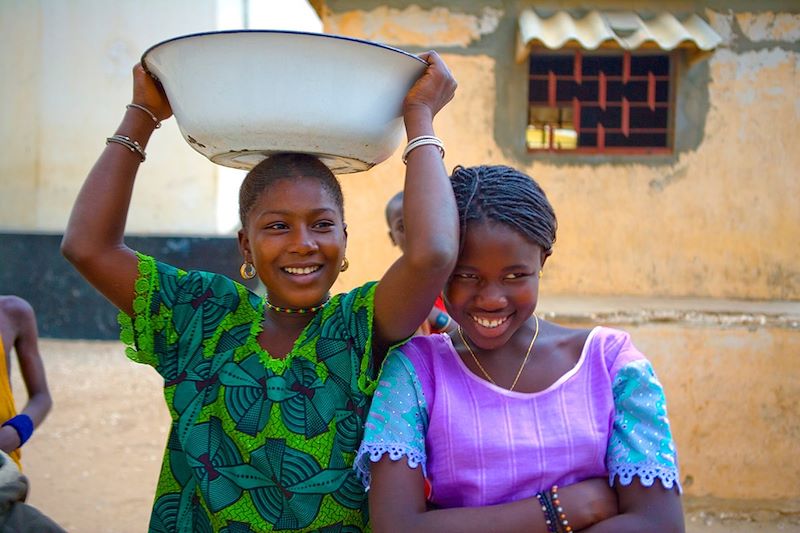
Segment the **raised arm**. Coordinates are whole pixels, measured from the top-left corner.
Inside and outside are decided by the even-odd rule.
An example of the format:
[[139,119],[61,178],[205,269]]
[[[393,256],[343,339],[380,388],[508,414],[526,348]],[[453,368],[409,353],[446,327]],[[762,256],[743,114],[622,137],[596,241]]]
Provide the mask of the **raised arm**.
[[[20,366],[21,373],[27,390],[28,399],[21,413],[30,417],[34,428],[38,428],[52,407],[52,400],[48,387],[44,367],[38,347],[38,333],[35,314],[33,309],[25,300],[15,297],[7,297],[0,304],[0,311],[10,327],[3,329],[10,332],[10,338],[3,338],[9,349],[13,344]],[[0,428],[0,447],[3,451],[10,452],[18,448],[21,444],[18,433],[11,425]]]
[[[458,214],[452,189],[438,148],[433,145],[423,145],[408,153],[404,191],[403,218],[405,223],[406,245],[404,253],[386,272],[377,287],[375,301],[375,320],[379,339],[377,345],[383,347],[410,336],[425,319],[454,266],[458,251]],[[428,68],[410,90],[404,102],[404,118],[408,140],[423,136],[434,135],[433,118],[440,109],[452,99],[457,84],[442,60],[434,51],[420,56],[429,63]]]
[[[134,252],[125,245],[123,236],[136,173],[142,160],[140,154],[119,143],[109,142],[84,182],[73,208],[61,247],[62,253],[92,285],[122,311],[132,315],[135,281],[138,275],[138,262]],[[159,121],[169,118],[172,113],[168,100],[159,84],[138,63],[133,70],[134,87],[132,103],[150,110]],[[137,142],[144,149],[157,124],[145,111],[135,107],[129,107],[115,133]]]

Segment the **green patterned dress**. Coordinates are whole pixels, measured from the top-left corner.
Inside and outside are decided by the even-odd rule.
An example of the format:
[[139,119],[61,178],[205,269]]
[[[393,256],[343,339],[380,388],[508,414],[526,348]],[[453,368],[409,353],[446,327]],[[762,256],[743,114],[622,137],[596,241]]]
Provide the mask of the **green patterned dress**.
[[293,531],[356,532],[367,530],[367,504],[365,492],[351,465],[361,440],[370,394],[374,387],[371,350],[375,282],[333,297],[305,328],[284,360],[274,359],[256,341],[264,314],[263,298],[225,276],[199,271],[185,272],[140,254],[133,320],[121,312],[122,339],[132,360],[153,366],[164,379],[164,395],[172,420],[149,527],[151,532],[207,532]]

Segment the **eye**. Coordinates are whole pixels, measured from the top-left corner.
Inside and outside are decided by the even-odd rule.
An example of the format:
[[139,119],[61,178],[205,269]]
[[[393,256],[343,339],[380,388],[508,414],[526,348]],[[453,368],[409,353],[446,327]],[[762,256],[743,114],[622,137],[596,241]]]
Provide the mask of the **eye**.
[[332,229],[336,225],[335,222],[328,220],[321,220],[314,223],[312,227],[313,229],[318,230],[324,231]]
[[264,228],[268,230],[279,231],[290,229],[287,223],[280,221],[276,221],[278,222],[273,222],[265,224]]
[[451,278],[456,281],[476,281],[478,278],[477,274],[461,272],[459,273],[454,273]]
[[525,272],[513,272],[515,273],[510,273],[505,276],[504,279],[513,281],[514,280],[518,280],[526,278],[531,276],[531,273]]

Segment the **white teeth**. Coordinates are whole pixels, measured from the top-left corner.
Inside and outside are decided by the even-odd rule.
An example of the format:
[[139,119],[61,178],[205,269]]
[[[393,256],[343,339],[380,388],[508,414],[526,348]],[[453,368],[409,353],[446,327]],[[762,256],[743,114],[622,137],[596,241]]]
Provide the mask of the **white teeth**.
[[491,328],[495,328],[504,323],[508,318],[492,319],[487,319],[474,316],[471,318],[482,327]]
[[304,267],[300,268],[292,267],[285,267],[284,270],[289,273],[295,275],[300,275],[309,274],[317,271],[321,267],[317,266],[311,266],[309,267]]

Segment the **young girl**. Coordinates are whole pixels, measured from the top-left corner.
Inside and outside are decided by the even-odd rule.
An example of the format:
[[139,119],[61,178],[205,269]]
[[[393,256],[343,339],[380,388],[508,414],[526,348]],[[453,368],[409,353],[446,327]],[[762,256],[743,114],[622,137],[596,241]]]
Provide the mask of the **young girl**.
[[[589,330],[564,328],[535,316],[540,276],[556,237],[556,217],[542,189],[526,175],[504,166],[457,168],[451,178],[460,215],[462,247],[453,273],[444,291],[447,310],[460,326],[456,334],[416,337],[387,357],[355,464],[367,482],[374,531],[533,532],[584,530],[595,532],[683,531],[675,452],[667,419],[663,391],[650,365],[623,331],[599,327]],[[590,480],[605,475],[605,488]]]
[[62,244],[62,252],[93,285],[121,310],[122,337],[132,360],[153,366],[165,380],[164,393],[172,421],[150,522],[150,531],[362,531],[366,525],[366,496],[352,469],[376,373],[389,346],[410,336],[429,311],[457,257],[458,220],[452,190],[442,163],[443,149],[433,136],[432,117],[453,97],[455,82],[437,53],[422,54],[430,66],[405,96],[403,111],[407,134],[417,147],[407,153],[406,207],[411,233],[406,251],[377,284],[371,282],[346,294],[329,297],[329,289],[346,266],[345,249],[347,237],[341,189],[328,168],[311,155],[275,155],[250,170],[241,187],[239,245],[244,260],[241,271],[243,278],[259,277],[268,292],[262,299],[228,277],[204,272],[186,272],[126,248],[123,235],[134,179],[148,140],[157,124],[172,114],[163,91],[138,64],[134,69],[134,95],[122,121],[80,191]]

